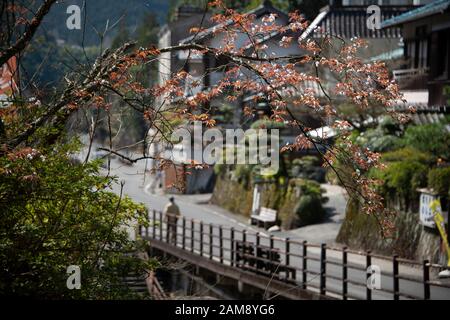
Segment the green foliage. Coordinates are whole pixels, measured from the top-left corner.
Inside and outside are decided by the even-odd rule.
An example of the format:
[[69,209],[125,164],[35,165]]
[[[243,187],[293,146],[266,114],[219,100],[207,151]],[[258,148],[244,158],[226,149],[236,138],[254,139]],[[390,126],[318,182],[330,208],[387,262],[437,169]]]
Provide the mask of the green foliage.
[[435,161],[434,157],[431,155],[417,150],[410,147],[407,147],[400,149],[382,154],[382,160],[385,162],[408,161],[411,162],[419,162],[428,165],[432,165]]
[[35,37],[26,50],[21,61],[21,66],[24,71],[23,82],[28,81],[33,75],[34,84],[47,89],[54,87],[58,87],[65,74],[71,71],[77,71],[80,67],[78,63],[85,63],[88,59],[92,62],[99,53],[98,47],[86,47],[83,51],[80,47],[64,45],[58,45],[55,38],[50,35],[45,34],[40,36]]
[[237,164],[235,168],[234,175],[237,180],[241,182],[245,185],[250,181],[250,179],[252,171],[252,166],[243,164]]
[[449,195],[450,187],[450,167],[447,167],[443,168],[435,168],[430,170],[428,174],[428,186],[438,193],[439,195],[443,196],[447,196]]
[[389,163],[386,169],[381,171],[379,170],[373,170],[371,173],[373,177],[379,178],[385,182],[383,186],[385,193],[394,192],[406,199],[410,199],[412,194],[413,195],[417,194],[416,189],[422,187],[426,187],[426,179],[428,168],[426,165],[417,161],[399,161],[395,162]]
[[383,116],[378,125],[378,127],[383,133],[392,135],[395,134],[399,133],[401,130],[398,121],[394,120],[391,116]]
[[320,166],[320,159],[316,156],[307,155],[293,160],[293,165],[298,165],[304,167],[309,167]]
[[[115,179],[99,174],[100,162],[96,161],[86,164],[80,164],[72,159],[74,144],[56,146],[50,150],[34,150],[27,148],[0,158],[0,261],[0,294],[56,299],[76,298],[91,299],[113,299],[134,297],[123,284],[122,277],[130,273],[140,273],[153,266],[134,257],[130,253],[135,252],[141,244],[130,241],[125,227],[135,220],[145,224],[146,210],[143,205],[133,203],[128,197],[120,197],[109,191]],[[66,270],[69,265],[78,265],[81,269],[81,290],[69,290],[66,286],[67,275]]]
[[321,197],[324,191],[320,186],[320,184],[314,181],[305,179],[293,179],[294,183],[296,187],[300,188],[301,194],[304,195],[310,195],[314,196]]
[[256,121],[251,125],[251,129],[282,129],[286,127],[286,126],[283,122],[279,122],[267,119],[261,119]]
[[319,158],[315,156],[304,156],[304,157],[293,160],[291,174],[293,177],[300,178],[308,179],[320,182],[325,182],[325,173],[326,173],[325,169],[321,166],[321,162]]
[[445,128],[444,124],[425,124],[427,125],[413,126],[409,126],[406,131],[404,137],[404,144],[411,147],[423,152],[429,153],[437,157],[441,157],[446,159],[450,159],[450,149],[449,144],[450,138],[450,134]]
[[312,194],[306,194],[300,197],[299,201],[294,210],[298,217],[301,225],[307,225],[317,223],[323,220],[326,213],[322,205],[322,201],[319,197]]
[[388,132],[383,125],[379,125],[376,129],[369,129],[362,133],[357,137],[355,141],[360,145],[364,147],[368,148],[372,151],[377,152],[385,152],[397,149],[401,144],[401,138]]
[[214,172],[217,176],[222,177],[226,173],[227,169],[226,165],[224,164],[215,164],[214,167]]

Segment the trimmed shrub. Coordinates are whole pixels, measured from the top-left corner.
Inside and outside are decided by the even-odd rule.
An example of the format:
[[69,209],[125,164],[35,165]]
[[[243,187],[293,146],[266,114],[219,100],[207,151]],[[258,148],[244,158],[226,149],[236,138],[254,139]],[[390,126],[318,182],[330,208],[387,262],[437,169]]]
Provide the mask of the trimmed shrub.
[[382,155],[382,160],[385,162],[395,162],[399,161],[418,162],[428,165],[435,163],[435,158],[431,155],[409,147],[406,147],[395,151],[389,152]]
[[429,171],[428,176],[428,187],[432,188],[435,191],[439,193],[439,195],[443,196],[447,196],[449,194],[450,184],[450,167],[447,167],[443,168],[435,168]]
[[396,149],[401,146],[401,138],[395,135],[387,134],[380,127],[375,129],[370,129],[360,134],[360,136],[356,138],[356,142],[360,145],[368,148],[372,151],[377,152],[384,152]]
[[429,153],[437,157],[442,157],[446,159],[450,159],[450,149],[448,143],[450,140],[450,133],[446,130],[444,125],[440,124],[426,124],[428,125],[413,126],[409,126],[406,131],[403,139],[405,144],[423,152]]
[[318,196],[311,194],[306,194],[301,196],[299,201],[294,210],[297,215],[299,219],[299,225],[302,226],[317,223],[323,220],[325,216],[326,212],[322,205],[322,200]]
[[406,160],[401,162],[392,162],[385,171],[381,173],[382,178],[385,182],[385,184],[389,189],[394,190],[396,194],[400,195],[406,199],[410,199],[410,196],[416,194],[416,189],[422,187],[426,187],[426,182],[425,178],[428,171],[428,167],[421,163],[414,161],[410,162]]
[[251,129],[281,129],[286,128],[286,126],[283,122],[279,122],[267,119],[261,119],[256,121],[251,125]]
[[214,167],[214,172],[216,175],[221,177],[222,176],[226,173],[227,169],[227,168],[225,164],[215,164]]
[[291,174],[293,177],[313,180],[319,182],[325,182],[325,178],[326,172],[325,168],[320,166],[320,159],[315,156],[305,156],[301,158],[295,159],[292,163],[292,167]]

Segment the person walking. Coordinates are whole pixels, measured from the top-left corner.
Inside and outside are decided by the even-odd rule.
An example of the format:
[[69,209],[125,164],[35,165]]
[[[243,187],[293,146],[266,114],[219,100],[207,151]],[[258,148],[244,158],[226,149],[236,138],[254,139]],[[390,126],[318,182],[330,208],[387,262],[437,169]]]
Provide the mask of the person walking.
[[177,226],[178,218],[181,216],[179,208],[175,201],[174,197],[170,197],[169,199],[169,203],[165,206],[164,210],[165,220],[167,224],[167,231],[166,238],[167,242],[176,245],[177,233]]

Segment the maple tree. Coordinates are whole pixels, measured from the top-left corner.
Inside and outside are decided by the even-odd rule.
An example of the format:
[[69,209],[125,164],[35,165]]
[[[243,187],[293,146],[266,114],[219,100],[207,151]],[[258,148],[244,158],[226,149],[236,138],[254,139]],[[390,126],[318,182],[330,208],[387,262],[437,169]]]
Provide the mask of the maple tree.
[[[337,47],[332,36],[318,40],[301,38],[301,33],[308,27],[308,23],[299,12],[290,12],[288,25],[278,24],[276,14],[271,14],[258,22],[255,16],[227,8],[220,0],[210,1],[208,6],[218,11],[211,17],[216,25],[213,35],[222,35],[222,45],[213,47],[195,41],[196,37],[204,31],[201,25],[192,28],[192,41],[164,48],[135,48],[133,43],[127,43],[114,50],[105,50],[92,65],[87,64],[82,71],[70,73],[65,78],[65,87],[59,95],[38,102],[20,98],[13,106],[0,110],[0,116],[5,129],[0,139],[1,151],[0,156],[12,159],[32,145],[36,150],[60,142],[64,127],[70,116],[81,110],[91,109],[108,111],[111,107],[110,96],[121,100],[125,108],[131,108],[139,112],[150,127],[169,143],[168,133],[174,130],[173,121],[181,119],[185,121],[201,121],[208,127],[214,126],[215,122],[204,106],[214,99],[219,98],[231,101],[252,92],[257,92],[266,97],[271,110],[271,120],[284,123],[286,126],[299,129],[301,133],[292,144],[282,147],[282,152],[313,147],[322,157],[326,165],[337,174],[342,184],[349,190],[351,195],[362,200],[365,213],[380,217],[380,223],[386,231],[391,227],[382,197],[375,192],[376,180],[368,178],[365,173],[374,167],[381,167],[378,154],[354,144],[348,139],[350,123],[340,120],[339,111],[334,104],[333,96],[344,98],[363,112],[374,104],[400,121],[405,121],[407,116],[396,114],[392,108],[393,104],[402,98],[397,85],[389,77],[388,71],[382,62],[366,63],[358,57],[358,51],[367,44],[359,39],[353,39],[348,43],[342,40]],[[209,88],[186,97],[185,86],[188,81],[195,86],[192,74],[182,69],[174,73],[163,83],[145,87],[136,79],[135,68],[143,65],[156,64],[163,53],[189,51],[188,57],[208,55],[217,59],[224,58],[228,63],[222,79]],[[331,145],[322,137],[313,138],[308,132],[312,130],[295,117],[292,108],[302,108],[322,118],[331,116],[337,119],[331,126],[340,132],[341,144]],[[25,33],[10,46],[1,48],[0,63],[24,50],[35,32],[35,28],[54,2],[48,0],[25,25]],[[300,55],[280,55],[267,51],[266,45],[260,40],[275,33],[281,35],[280,47],[298,45],[305,53]],[[132,158],[112,145],[104,150],[133,163],[151,157],[145,147],[146,136],[142,138],[142,156]],[[326,90],[320,75],[324,69],[331,73],[339,80],[330,93]],[[314,94],[314,90],[298,90],[312,82],[316,83],[327,98],[325,104]],[[337,161],[345,162],[352,171],[351,175],[345,175],[335,165]],[[236,45],[239,35],[245,35],[248,40],[241,46]],[[245,108],[246,115],[250,115],[255,111]],[[164,159],[161,169],[170,163]]]

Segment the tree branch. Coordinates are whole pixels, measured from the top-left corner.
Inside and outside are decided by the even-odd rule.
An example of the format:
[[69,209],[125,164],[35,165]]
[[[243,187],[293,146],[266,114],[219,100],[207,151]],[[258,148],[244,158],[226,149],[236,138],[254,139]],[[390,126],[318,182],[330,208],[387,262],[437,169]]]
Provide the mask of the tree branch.
[[22,51],[27,45],[30,42],[41,23],[43,19],[47,14],[52,6],[57,0],[45,0],[45,1],[38,10],[33,18],[29,24],[25,28],[23,35],[12,45],[8,48],[1,51],[0,58],[0,67],[4,64],[12,57],[16,55]]

